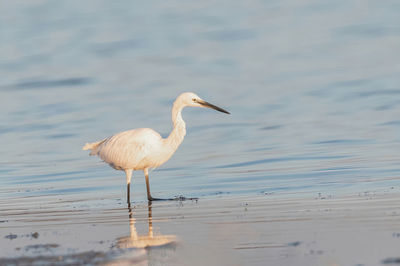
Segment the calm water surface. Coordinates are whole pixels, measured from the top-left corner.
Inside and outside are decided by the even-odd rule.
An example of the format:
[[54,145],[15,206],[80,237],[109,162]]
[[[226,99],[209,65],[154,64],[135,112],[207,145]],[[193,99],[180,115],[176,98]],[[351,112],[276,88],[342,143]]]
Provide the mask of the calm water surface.
[[[94,243],[125,235],[128,213],[125,208],[125,178],[123,172],[116,171],[80,150],[85,142],[98,141],[119,131],[141,127],[151,127],[166,137],[171,129],[170,108],[176,96],[183,91],[193,91],[203,98],[230,111],[230,116],[207,109],[186,108],[183,115],[187,125],[187,136],[175,155],[164,166],[149,173],[154,197],[167,197],[181,195],[207,199],[231,196],[235,197],[269,195],[280,197],[352,194],[400,189],[400,34],[399,3],[395,1],[296,1],[254,1],[241,3],[206,1],[191,3],[176,1],[149,3],[126,1],[37,1],[4,1],[0,10],[0,114],[1,155],[0,161],[0,232],[5,236],[15,228],[30,226],[27,234],[43,229],[49,240],[54,230],[66,237],[73,229],[73,224],[98,224],[99,233],[118,217],[125,217],[124,226],[108,235],[104,234],[87,241],[69,241],[76,247],[62,246],[64,252],[92,250]],[[145,186],[142,172],[134,172],[133,199],[138,204],[145,203]],[[2,256],[20,256],[15,244],[0,252]],[[69,216],[64,232],[55,224]],[[7,239],[2,238],[1,243],[17,243]],[[102,222],[98,212],[105,212]]]

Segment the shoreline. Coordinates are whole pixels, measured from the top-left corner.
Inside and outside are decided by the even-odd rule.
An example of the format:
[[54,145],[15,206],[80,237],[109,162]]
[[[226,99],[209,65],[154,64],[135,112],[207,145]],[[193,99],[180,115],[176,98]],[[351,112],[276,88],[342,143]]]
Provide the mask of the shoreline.
[[[63,265],[64,261],[80,265],[89,264],[107,264],[114,265],[118,262],[133,262],[137,263],[162,262],[166,265],[200,265],[204,264],[235,265],[319,265],[375,265],[398,258],[396,247],[400,242],[400,231],[398,227],[400,212],[398,205],[400,193],[394,192],[361,193],[357,195],[283,198],[270,195],[242,196],[238,197],[230,196],[202,199],[198,201],[157,202],[149,206],[144,202],[133,205],[130,211],[123,207],[108,209],[94,208],[55,212],[49,211],[45,217],[40,217],[41,213],[35,212],[15,213],[7,217],[7,221],[0,224],[2,234],[1,245],[5,247],[1,255],[0,264],[22,265],[28,261]],[[130,243],[127,248],[117,247],[118,240],[123,238]],[[139,238],[142,242],[141,246],[137,246]],[[159,244],[154,245],[156,237]]]

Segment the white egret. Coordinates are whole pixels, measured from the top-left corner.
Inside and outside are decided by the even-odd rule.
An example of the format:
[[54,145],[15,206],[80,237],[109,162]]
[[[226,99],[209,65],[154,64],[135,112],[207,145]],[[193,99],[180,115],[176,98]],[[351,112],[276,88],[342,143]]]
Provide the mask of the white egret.
[[172,110],[172,115],[173,129],[167,138],[162,138],[158,132],[148,128],[143,128],[125,131],[116,134],[101,141],[92,143],[87,143],[82,150],[91,150],[90,155],[98,155],[101,159],[112,167],[117,170],[124,170],[126,175],[127,189],[127,202],[130,203],[130,184],[133,170],[143,170],[146,179],[147,197],[149,201],[159,199],[151,197],[149,181],[149,169],[158,167],[167,161],[174,153],[182,142],[186,133],[185,123],[181,113],[183,108],[187,106],[198,107],[205,107],[229,114],[229,112],[205,101],[195,94],[190,92],[186,92],[178,96],[173,105]]

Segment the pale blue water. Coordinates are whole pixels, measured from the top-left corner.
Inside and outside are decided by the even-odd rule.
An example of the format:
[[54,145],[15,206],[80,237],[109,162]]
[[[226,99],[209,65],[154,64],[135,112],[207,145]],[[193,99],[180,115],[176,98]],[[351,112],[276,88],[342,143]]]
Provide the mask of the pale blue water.
[[[367,191],[382,191],[400,187],[400,4],[396,1],[278,1],[253,1],[249,2],[213,1],[186,2],[180,1],[135,2],[131,1],[2,1],[0,11],[0,137],[1,141],[0,172],[0,214],[13,201],[27,207],[38,202],[46,209],[49,205],[47,197],[65,202],[75,201],[84,206],[98,206],[98,200],[106,199],[109,207],[125,200],[125,178],[123,172],[116,171],[80,149],[85,143],[97,141],[120,131],[140,127],[151,127],[165,136],[171,131],[170,108],[176,96],[185,91],[194,91],[202,98],[230,111],[230,116],[210,110],[187,108],[184,112],[188,135],[171,160],[150,174],[151,190],[156,197],[185,196],[205,198],[223,195],[258,195],[268,193],[281,196],[331,194],[355,194]],[[133,198],[136,203],[145,200],[144,173],[134,172]]]

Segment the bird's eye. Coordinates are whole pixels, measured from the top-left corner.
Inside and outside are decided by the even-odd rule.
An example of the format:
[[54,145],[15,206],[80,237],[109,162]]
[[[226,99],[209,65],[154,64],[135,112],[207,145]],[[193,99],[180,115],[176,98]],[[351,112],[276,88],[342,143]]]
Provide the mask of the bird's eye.
[[194,102],[196,102],[196,99],[194,98],[191,100]]

